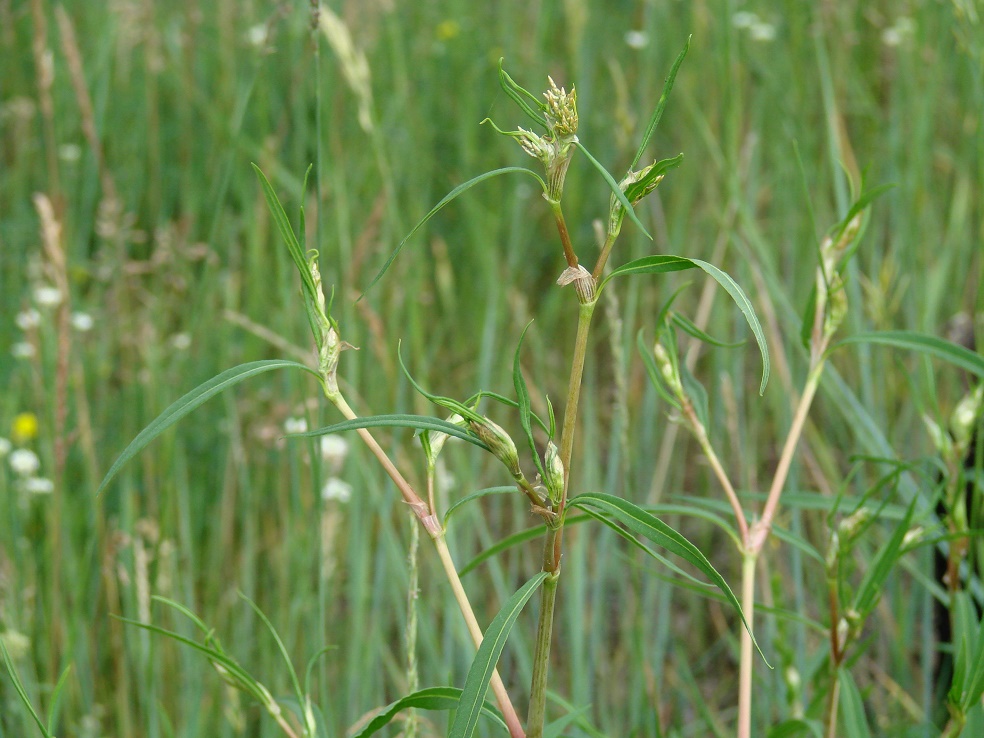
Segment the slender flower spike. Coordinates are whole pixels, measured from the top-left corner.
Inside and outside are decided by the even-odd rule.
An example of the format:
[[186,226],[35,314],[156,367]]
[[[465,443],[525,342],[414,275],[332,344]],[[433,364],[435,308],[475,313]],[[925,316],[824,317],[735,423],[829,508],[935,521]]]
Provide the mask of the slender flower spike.
[[578,124],[578,115],[576,105],[576,89],[572,86],[572,91],[568,94],[564,88],[558,88],[553,79],[548,76],[550,89],[544,93],[547,103],[545,114],[549,127],[554,136],[561,139],[566,138],[570,139],[576,135]]

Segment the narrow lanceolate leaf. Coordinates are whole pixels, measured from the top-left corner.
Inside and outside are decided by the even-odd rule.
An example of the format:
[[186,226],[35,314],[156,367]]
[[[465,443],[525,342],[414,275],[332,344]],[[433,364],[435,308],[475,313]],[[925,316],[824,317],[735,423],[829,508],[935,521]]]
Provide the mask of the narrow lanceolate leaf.
[[619,185],[614,178],[604,167],[580,142],[576,142],[576,146],[581,150],[595,168],[600,172],[619,202],[625,210],[630,219],[640,228],[645,236],[651,240],[653,240],[651,236],[640,221],[629,201]]
[[[586,493],[576,497],[570,501],[569,507],[592,507],[604,512],[633,532],[646,538],[686,561],[697,569],[722,592],[727,601],[736,611],[747,630],[748,626],[739,602],[726,582],[699,549],[679,533],[642,508],[624,499],[610,495],[598,493]],[[749,631],[754,643],[754,635]]]
[[473,434],[459,426],[444,420],[425,416],[402,414],[387,414],[353,419],[302,433],[288,434],[288,437],[314,437],[364,428],[385,427],[397,427],[410,428],[423,431],[437,431],[464,440],[487,451],[489,447]]
[[858,334],[844,339],[832,346],[828,353],[844,345],[868,343],[915,351],[946,361],[960,368],[984,378],[984,356],[957,344],[932,335],[908,331],[884,331]]
[[677,57],[664,83],[664,87],[656,108],[650,120],[639,148],[629,169],[635,169],[651,139],[660,121],[679,69],[690,47],[692,36],[688,36],[686,45]]
[[535,123],[546,131],[547,127],[543,112],[547,108],[537,97],[514,81],[510,75],[503,69],[503,58],[500,58],[498,63],[500,85],[508,97]]
[[[457,708],[463,690],[450,687],[431,687],[408,695],[386,706],[363,728],[352,736],[352,738],[367,738],[377,732],[388,724],[403,710],[412,708],[430,710],[451,710]],[[480,711],[508,731],[507,727],[497,711],[483,704]]]
[[[273,188],[264,174],[256,164],[252,162],[252,166],[260,181],[269,209],[286,244],[291,257],[300,273],[306,294],[313,297],[316,293],[316,287],[312,278],[303,247],[298,240],[282,205]],[[307,176],[305,175],[305,185]]]
[[856,683],[848,670],[841,667],[837,672],[837,677],[840,684],[840,712],[843,729],[842,735],[846,738],[871,738],[871,732],[865,714],[863,700]]
[[511,596],[490,624],[469,670],[460,699],[459,708],[449,732],[449,738],[472,738],[491,677],[512,627],[526,603],[549,574],[541,571]]
[[905,515],[898,524],[892,536],[883,546],[865,575],[855,597],[854,608],[863,617],[867,617],[873,610],[884,588],[886,581],[901,553],[903,541],[908,530],[918,497],[913,497]]
[[35,710],[14,666],[13,662],[4,644],[3,639],[0,639],[0,658],[2,658],[3,664],[12,682],[14,689],[22,703],[35,722],[42,734],[46,738],[54,738],[52,734],[48,731],[44,723]]
[[383,266],[367,286],[360,299],[369,291],[388,269],[410,238],[439,211],[446,205],[470,188],[486,180],[499,175],[512,172],[522,172],[536,179],[545,191],[546,185],[542,178],[531,170],[523,167],[505,167],[482,174],[456,187],[450,192],[421,219],[402,240],[391,254]]
[[739,285],[724,271],[705,261],[672,255],[652,255],[631,261],[613,270],[599,286],[599,292],[613,277],[631,274],[649,274],[681,271],[692,268],[699,268],[713,278],[725,289],[742,312],[757,341],[762,358],[763,365],[760,394],[763,394],[770,374],[770,360],[764,332],[749,299]]
[[253,376],[276,369],[285,368],[301,369],[311,374],[320,380],[318,373],[309,367],[297,362],[284,360],[265,360],[243,364],[221,373],[189,392],[166,408],[161,414],[136,436],[116,460],[102,481],[97,491],[97,495],[101,493],[122,467],[126,463],[135,456],[153,440],[171,426],[217,394]]
[[516,390],[520,415],[520,421],[534,461],[541,478],[547,478],[538,454],[532,431],[531,415],[532,417],[530,394],[521,370],[520,357],[522,343],[530,324],[528,323],[521,336],[514,356],[513,373],[514,388]]

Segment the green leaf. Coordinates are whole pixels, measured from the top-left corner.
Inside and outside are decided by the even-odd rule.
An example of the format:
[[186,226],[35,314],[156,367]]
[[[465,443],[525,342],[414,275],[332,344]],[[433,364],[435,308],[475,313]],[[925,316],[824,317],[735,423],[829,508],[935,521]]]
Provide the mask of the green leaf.
[[404,246],[415,233],[446,205],[467,190],[483,181],[499,175],[511,172],[523,172],[536,179],[545,191],[546,185],[542,178],[531,170],[523,167],[506,167],[481,174],[466,182],[456,187],[450,192],[421,219],[402,240],[391,254],[383,266],[374,277],[359,298],[361,300],[383,275],[394,261]]
[[632,545],[641,550],[676,573],[690,580],[700,587],[711,587],[712,585],[695,577],[681,568],[640,541],[631,533],[610,520],[601,513],[595,511],[582,508],[586,514],[609,528]]
[[822,724],[815,720],[795,719],[788,719],[772,727],[767,734],[767,738],[793,738],[807,735],[811,735],[817,738],[823,738]]
[[287,246],[291,257],[300,273],[307,295],[312,296],[316,295],[316,288],[308,266],[304,250],[296,236],[284,209],[272,186],[262,171],[255,163],[250,163],[259,179],[270,211]]
[[668,75],[665,80],[663,91],[648,125],[643,139],[629,169],[634,169],[642,157],[659,123],[679,69],[690,47],[692,36],[688,36],[687,43],[674,62]]
[[578,140],[574,143],[585,155],[594,167],[600,172],[615,196],[625,210],[630,219],[640,228],[645,236],[651,240],[653,239],[637,216],[634,209],[619,185],[613,177],[589,151]]
[[763,330],[758,320],[750,301],[741,288],[727,273],[713,265],[701,260],[671,255],[653,255],[633,260],[613,270],[599,285],[598,292],[614,277],[630,274],[640,274],[663,273],[686,270],[692,268],[699,268],[713,278],[725,289],[742,312],[756,339],[762,357],[763,367],[760,388],[760,395],[764,393],[770,373],[770,360]]
[[745,341],[733,342],[727,342],[716,339],[712,337],[687,318],[681,314],[676,312],[671,312],[671,322],[689,335],[707,344],[722,348],[736,348],[745,344]]
[[957,344],[932,335],[909,331],[879,331],[859,334],[845,338],[828,349],[828,355],[838,348],[852,344],[874,344],[915,351],[943,360],[980,377],[984,378],[984,356]]
[[913,497],[905,515],[896,527],[890,539],[884,544],[866,573],[857,591],[854,602],[854,609],[863,617],[867,617],[872,611],[877,603],[886,581],[900,554],[903,541],[910,526],[910,521],[919,497]]
[[517,492],[517,487],[514,485],[493,487],[480,490],[458,500],[451,505],[445,513],[443,520],[443,524],[446,529],[449,520],[453,512],[466,504],[481,498],[492,495],[509,494],[513,494]]
[[471,738],[474,732],[489,683],[508,636],[523,607],[549,573],[541,571],[532,578],[512,595],[492,621],[485,633],[484,637],[467,675],[458,710],[449,732],[449,738]]
[[573,722],[581,720],[588,711],[589,706],[580,707],[576,712],[571,712],[545,726],[543,732],[543,738],[561,738],[562,731]]
[[7,650],[2,638],[0,638],[0,656],[13,684],[14,690],[29,713],[45,738],[55,738],[49,731],[35,710],[14,666],[13,662]]
[[863,193],[853,204],[845,216],[832,230],[832,237],[835,242],[838,240],[855,216],[863,210],[878,197],[897,185],[888,183],[873,188]]
[[691,373],[684,362],[679,362],[679,371],[682,385],[687,396],[691,402],[698,420],[705,429],[709,429],[709,407],[708,394],[702,383]]
[[871,733],[865,715],[863,700],[856,684],[848,669],[838,669],[837,677],[840,684],[840,707],[841,721],[845,731],[845,738],[871,738]]
[[[645,537],[688,562],[704,574],[722,593],[730,605],[736,610],[747,630],[748,626],[739,602],[724,579],[714,568],[700,550],[679,533],[640,507],[624,499],[610,495],[598,493],[586,493],[576,497],[570,501],[569,507],[580,507],[591,506],[603,511],[635,533]],[[754,636],[749,629],[750,634],[758,649]],[[764,656],[759,648],[760,655]]]
[[[457,708],[462,693],[461,689],[450,687],[431,687],[410,694],[388,705],[358,732],[350,738],[367,738],[380,730],[393,720],[400,711],[412,708],[430,710],[451,710]],[[497,711],[488,706],[483,704],[480,711],[489,717],[508,731],[507,727]]]
[[[547,529],[545,525],[535,527],[520,531],[498,541],[491,547],[481,552],[459,570],[459,576],[463,577],[483,563],[504,551],[528,541],[542,537]],[[575,516],[568,515],[565,519],[565,525],[570,526],[594,519],[587,513]]]
[[489,447],[473,434],[459,426],[444,420],[425,416],[402,414],[387,414],[347,420],[339,423],[301,433],[290,434],[286,437],[315,437],[335,433],[365,428],[384,427],[395,427],[412,428],[418,430],[440,432],[466,441],[487,451]]
[[546,109],[546,105],[539,100],[535,95],[516,83],[510,75],[506,73],[503,67],[504,58],[499,58],[498,69],[500,85],[508,97],[535,123],[545,130],[548,129],[543,113]]
[[483,417],[472,409],[473,402],[465,403],[446,397],[433,394],[424,389],[411,375],[402,358],[402,342],[398,348],[398,360],[402,371],[416,391],[424,397],[435,404],[461,416],[465,419],[479,423],[484,421]]
[[115,461],[97,489],[97,496],[101,493],[124,465],[163,432],[215,395],[249,378],[268,371],[283,368],[296,368],[310,373],[321,381],[320,377],[316,371],[301,363],[285,360],[265,360],[243,364],[225,371],[192,390],[173,403],[135,437]]
[[658,186],[658,182],[654,183],[658,178],[664,176],[666,172],[681,165],[685,156],[681,153],[674,157],[655,162],[651,169],[639,180],[627,185],[624,191],[626,198],[629,202],[638,202],[647,192]]
[[520,359],[521,347],[527,331],[532,321],[526,325],[521,336],[514,356],[513,371],[513,382],[517,394],[521,425],[527,440],[535,465],[542,479],[546,477],[536,446],[532,431],[531,416],[531,407],[529,391],[521,370]]

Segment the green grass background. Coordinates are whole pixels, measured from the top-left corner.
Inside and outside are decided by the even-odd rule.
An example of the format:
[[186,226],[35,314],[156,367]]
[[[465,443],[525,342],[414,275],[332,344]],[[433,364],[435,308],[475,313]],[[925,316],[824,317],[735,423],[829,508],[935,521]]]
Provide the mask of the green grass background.
[[[30,639],[16,664],[35,704],[47,707],[53,683],[69,664],[60,736],[275,736],[274,722],[230,693],[199,655],[112,619],[142,617],[192,636],[188,623],[146,598],[155,593],[179,600],[213,626],[224,646],[278,695],[289,687],[274,643],[237,592],[253,598],[278,628],[298,669],[324,645],[332,648],[313,669],[315,693],[333,736],[402,692],[409,518],[395,490],[356,441],[341,476],[356,489],[349,504],[321,502],[323,476],[313,444],[280,441],[286,417],[305,416],[311,426],[336,421],[308,376],[270,373],[211,402],[133,461],[99,500],[93,492],[118,451],[179,395],[232,364],[285,354],[227,317],[235,312],[307,352],[310,343],[295,275],[248,163],[257,161],[296,214],[304,169],[316,161],[307,207],[309,243],[317,244],[345,339],[361,349],[343,354],[341,374],[359,412],[432,412],[398,372],[397,342],[418,382],[461,398],[481,387],[511,394],[511,360],[522,326],[535,317],[524,347],[524,369],[535,395],[563,399],[575,319],[572,295],[552,286],[564,263],[548,211],[527,179],[494,178],[450,205],[419,234],[365,300],[354,302],[398,241],[453,186],[491,168],[532,164],[517,147],[478,122],[490,115],[502,128],[524,123],[496,84],[497,59],[527,88],[577,84],[582,141],[616,175],[628,166],[673,60],[691,33],[694,39],[648,157],[686,156],[640,213],[656,243],[627,223],[613,263],[658,251],[716,260],[743,285],[771,330],[770,348],[781,367],[760,399],[754,347],[703,352],[696,371],[711,393],[712,436],[739,487],[750,497],[768,484],[806,362],[796,336],[812,278],[818,238],[849,206],[848,171],[897,186],[877,202],[848,286],[852,311],[843,332],[898,327],[941,334],[951,315],[980,312],[984,225],[984,17],[980,2],[598,2],[593,0],[411,3],[371,0],[334,3],[371,70],[373,128],[359,126],[359,102],[323,36],[316,55],[306,2],[0,2],[0,437],[20,412],[37,414],[42,474],[54,477],[59,341],[53,311],[27,336],[13,322],[46,277],[34,192],[47,193],[60,212],[72,307],[95,317],[93,331],[68,334],[66,462],[53,495],[31,497],[0,467],[0,630]],[[673,736],[727,735],[735,717],[737,626],[725,607],[673,586],[606,531],[571,529],[560,594],[552,686],[609,736],[658,736],[657,717]],[[723,497],[692,443],[680,433],[665,482],[654,476],[667,413],[646,380],[633,345],[673,286],[695,280],[678,303],[692,315],[704,280],[629,279],[596,327],[587,368],[574,485],[643,501]],[[906,461],[933,452],[919,415],[943,419],[966,388],[956,371],[887,350],[850,348],[836,356],[804,439],[812,464],[796,465],[788,487],[804,494],[779,520],[823,550],[830,490],[860,494],[876,476],[867,469],[845,483],[855,453],[894,455]],[[908,555],[868,627],[872,643],[855,667],[876,735],[932,735],[931,556]],[[776,670],[757,664],[755,735],[821,694],[824,638],[794,618],[760,616],[759,635]],[[420,684],[461,684],[473,651],[432,552],[421,548]],[[824,620],[823,566],[779,542],[768,555],[763,604]],[[520,497],[499,496],[469,506],[449,531],[459,566],[503,536],[534,523]],[[565,206],[575,245],[588,266],[597,251],[591,221],[607,214],[606,185],[579,155],[568,176]],[[464,578],[482,620],[538,568],[536,543],[503,554]],[[455,482],[443,505],[470,491],[509,480],[474,449],[452,446],[443,455]],[[519,705],[525,704],[536,607],[518,622],[500,668]],[[74,26],[104,168],[86,138],[57,7]],[[683,530],[737,583],[735,552],[718,531],[686,521]],[[26,736],[33,730],[5,675],[0,678],[0,736]],[[742,316],[717,295],[709,323],[714,336],[747,338]],[[53,68],[51,129],[39,105],[36,42]],[[422,481],[420,454],[405,432],[384,443]],[[774,25],[775,39],[758,42],[732,20],[743,9]],[[858,553],[859,570],[884,534],[879,524]],[[27,339],[38,348],[34,359],[14,359],[10,348]],[[884,42],[901,17],[912,20],[899,45]],[[248,40],[256,25],[271,33],[263,49]],[[116,214],[107,210],[107,176],[118,194]],[[929,494],[930,482],[917,479],[903,494]],[[803,695],[790,690],[789,668],[800,673]],[[644,48],[625,43],[632,30],[646,33]]]

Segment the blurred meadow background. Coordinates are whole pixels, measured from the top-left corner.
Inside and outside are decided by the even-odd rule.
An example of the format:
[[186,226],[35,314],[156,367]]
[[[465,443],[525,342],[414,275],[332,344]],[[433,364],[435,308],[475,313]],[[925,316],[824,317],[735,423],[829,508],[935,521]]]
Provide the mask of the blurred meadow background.
[[[317,244],[344,338],[361,349],[342,356],[340,377],[359,412],[434,412],[399,372],[397,344],[418,381],[441,394],[463,398],[480,388],[511,394],[511,362],[523,326],[534,317],[522,354],[533,396],[563,401],[573,338],[572,295],[553,286],[564,264],[549,211],[527,179],[501,177],[476,187],[432,219],[362,302],[355,301],[402,237],[449,189],[486,170],[531,163],[518,147],[479,122],[489,115],[504,129],[523,122],[496,82],[497,59],[527,89],[577,85],[581,140],[617,177],[629,164],[674,58],[694,35],[649,156],[686,156],[640,212],[656,243],[627,223],[612,264],[650,253],[676,253],[720,263],[745,287],[767,329],[775,376],[760,398],[754,344],[695,353],[695,372],[710,390],[714,441],[744,496],[753,500],[770,478],[806,363],[798,337],[821,236],[850,206],[850,178],[897,185],[877,201],[848,285],[851,312],[842,333],[894,328],[972,335],[984,306],[984,7],[976,0],[794,2],[541,0],[472,2],[332,1],[333,34],[312,33],[309,3],[5,0],[0,5],[0,631],[34,705],[47,709],[54,684],[69,665],[57,733],[68,736],[278,736],[267,714],[229,689],[199,654],[112,618],[139,618],[195,637],[188,621],[149,598],[163,594],[200,615],[231,654],[279,695],[289,680],[274,641],[239,593],[254,600],[278,630],[299,670],[323,646],[312,681],[331,736],[403,693],[410,517],[391,484],[352,435],[345,444],[283,440],[285,432],[339,421],[308,376],[271,373],[222,394],[151,446],[97,500],[94,490],[122,447],[179,395],[235,363],[282,356],[314,363],[296,276],[249,164],[264,168],[293,218],[307,165],[315,163],[306,200],[308,244]],[[559,600],[552,688],[608,736],[729,735],[734,719],[738,626],[722,603],[693,594],[613,535],[570,529]],[[573,485],[646,503],[703,500],[715,511],[724,498],[692,440],[670,423],[635,351],[635,337],[674,288],[693,280],[676,305],[719,338],[747,340],[745,321],[718,292],[690,273],[625,281],[597,323],[587,364]],[[914,461],[936,453],[921,416],[943,423],[969,384],[955,368],[882,348],[848,347],[834,356],[796,459],[780,524],[824,552],[833,495],[859,496],[878,475],[855,458],[865,454]],[[871,642],[854,667],[874,735],[935,735],[933,557],[926,547],[903,557],[867,627]],[[755,735],[810,705],[828,644],[807,621],[825,619],[823,564],[776,538],[764,559],[757,634],[775,670],[756,664]],[[418,658],[421,685],[460,684],[474,652],[432,550],[421,549]],[[448,531],[459,568],[506,535],[535,525],[519,496],[495,496],[463,508]],[[483,623],[539,566],[537,541],[492,556],[463,578]],[[598,249],[592,221],[607,216],[609,190],[580,154],[568,174],[565,208],[575,244],[588,264]],[[495,461],[459,444],[442,455],[441,508],[473,490],[509,481]],[[536,600],[517,623],[499,668],[520,705],[529,687]],[[706,523],[673,519],[736,587],[737,561],[728,539]],[[0,673],[0,737],[35,734],[5,672]],[[915,494],[932,504],[933,478],[914,474],[885,497],[890,518]],[[422,457],[409,432],[380,433],[390,451],[422,480]],[[890,529],[878,523],[857,552],[859,571]],[[443,715],[422,727],[441,735]]]

